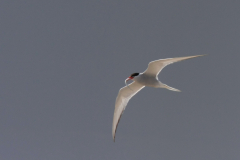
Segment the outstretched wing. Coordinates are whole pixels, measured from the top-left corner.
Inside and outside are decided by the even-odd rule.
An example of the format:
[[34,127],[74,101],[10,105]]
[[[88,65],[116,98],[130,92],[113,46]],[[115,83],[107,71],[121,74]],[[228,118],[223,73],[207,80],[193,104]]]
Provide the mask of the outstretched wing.
[[120,90],[116,99],[115,105],[115,109],[113,118],[112,133],[113,139],[115,142],[115,135],[117,127],[118,124],[122,114],[126,107],[129,100],[138,92],[143,88],[146,87],[136,82],[132,82],[129,86],[131,89],[131,90],[126,86],[120,89]]
[[148,64],[148,67],[146,71],[143,72],[146,74],[155,75],[157,76],[164,67],[172,63],[188,59],[197,57],[201,56],[205,56],[203,55],[198,55],[194,56],[189,56],[185,57],[171,58],[163,59],[152,61]]

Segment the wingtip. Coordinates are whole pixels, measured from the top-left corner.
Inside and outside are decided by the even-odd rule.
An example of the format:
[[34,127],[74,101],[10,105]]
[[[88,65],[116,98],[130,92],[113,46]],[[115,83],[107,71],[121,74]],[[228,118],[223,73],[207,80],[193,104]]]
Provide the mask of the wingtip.
[[115,129],[113,133],[112,131],[112,134],[113,142],[115,142],[115,132],[116,134],[115,130],[116,131]]
[[[203,56],[204,56],[208,55],[206,54],[202,55],[197,55],[185,57],[182,57],[186,59],[183,59],[183,60],[195,58]],[[181,58],[180,56],[179,58]]]
[[197,57],[203,56],[207,56],[209,54],[205,54],[201,55],[197,55]]

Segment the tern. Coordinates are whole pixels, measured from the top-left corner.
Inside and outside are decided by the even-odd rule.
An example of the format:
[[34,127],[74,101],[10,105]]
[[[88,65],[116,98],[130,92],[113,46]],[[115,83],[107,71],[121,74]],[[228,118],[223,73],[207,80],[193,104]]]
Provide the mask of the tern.
[[[205,55],[197,55],[193,56],[181,57],[173,58],[161,59],[153,61],[152,61],[148,64],[148,68],[142,73],[134,73],[129,76],[125,81],[126,86],[120,89],[118,95],[116,99],[115,106],[114,114],[113,118],[112,131],[113,140],[115,141],[115,136],[117,127],[122,114],[126,107],[130,99],[137,93],[146,86],[150,87],[159,88],[164,88],[173,91],[180,92],[180,90],[174,88],[167,85],[163,83],[158,80],[158,75],[164,67],[170,64],[180,61],[197,57],[203,56]],[[130,81],[128,80],[133,80],[133,82],[129,85],[127,85],[127,81]]]

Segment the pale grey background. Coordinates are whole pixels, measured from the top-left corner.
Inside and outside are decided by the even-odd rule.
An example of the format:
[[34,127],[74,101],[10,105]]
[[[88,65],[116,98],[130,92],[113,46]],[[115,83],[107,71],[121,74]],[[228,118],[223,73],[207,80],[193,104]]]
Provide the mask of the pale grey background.
[[[87,1],[77,0],[73,1],[1,0],[0,5],[0,136],[0,160],[7,160],[145,160],[240,160],[240,85],[239,63],[240,55],[240,1],[234,0],[174,0],[134,1],[125,0],[111,1]],[[181,90],[181,94],[163,89],[145,88],[131,100],[121,119],[116,136],[116,143],[112,141],[111,130],[115,100],[119,89],[124,86],[124,81],[132,72],[142,72],[146,69],[148,62],[158,59],[192,55],[209,54],[207,56],[180,62],[169,66],[163,70],[159,78],[164,83]]]

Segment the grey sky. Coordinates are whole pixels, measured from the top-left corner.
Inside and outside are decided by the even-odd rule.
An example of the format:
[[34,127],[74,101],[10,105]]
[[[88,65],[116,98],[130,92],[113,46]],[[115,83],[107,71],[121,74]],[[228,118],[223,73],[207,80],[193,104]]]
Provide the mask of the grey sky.
[[[0,160],[7,160],[106,160],[110,159],[121,160],[125,159],[138,160],[142,159],[179,160],[240,160],[240,155],[240,97],[240,76],[239,72],[240,46],[240,27],[239,10],[240,2],[235,0],[196,0],[114,1],[60,1],[1,0],[0,5],[0,108]],[[116,136],[116,143],[112,141],[111,130],[115,100],[120,88],[124,86],[124,81],[131,73],[144,71],[150,61],[158,59],[193,55],[208,54],[207,56],[176,63],[167,67],[161,72],[159,79],[164,83],[181,90],[181,94],[163,89],[145,88],[131,99],[120,121]]]

